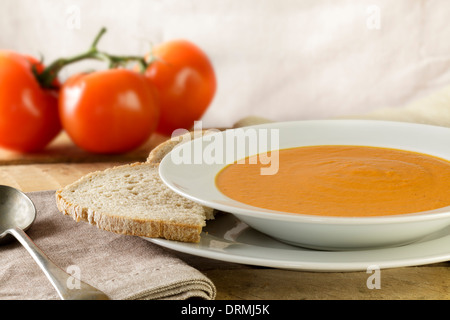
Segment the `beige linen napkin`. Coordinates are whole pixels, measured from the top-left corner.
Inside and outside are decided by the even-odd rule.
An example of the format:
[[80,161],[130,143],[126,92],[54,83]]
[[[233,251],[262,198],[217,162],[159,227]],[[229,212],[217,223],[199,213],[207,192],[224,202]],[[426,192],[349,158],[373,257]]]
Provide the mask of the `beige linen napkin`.
[[[53,191],[28,193],[38,211],[36,221],[27,233],[52,261],[75,277],[103,291],[112,299],[118,300],[137,299],[158,299],[175,300],[192,298],[205,299],[214,299],[216,294],[215,286],[204,274],[184,262],[163,248],[138,237],[115,234],[95,228],[85,222],[75,223],[72,218],[63,215],[57,210]],[[0,247],[0,300],[46,300],[59,299],[55,290],[29,254],[16,240],[6,245]]]

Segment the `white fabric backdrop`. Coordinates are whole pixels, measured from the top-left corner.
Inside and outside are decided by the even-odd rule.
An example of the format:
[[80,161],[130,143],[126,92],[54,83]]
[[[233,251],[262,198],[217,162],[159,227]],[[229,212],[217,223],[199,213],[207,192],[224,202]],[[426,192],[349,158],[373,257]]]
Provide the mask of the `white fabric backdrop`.
[[[48,63],[56,57],[71,55],[86,49],[102,26],[109,28],[99,47],[119,54],[145,54],[150,42],[155,43],[176,38],[186,38],[196,43],[206,51],[215,66],[218,79],[218,93],[203,119],[205,126],[229,126],[239,119],[248,115],[261,115],[275,120],[316,119],[363,113],[385,106],[399,107],[450,84],[450,28],[447,23],[450,12],[450,1],[374,0],[343,0],[339,1],[315,0],[291,1],[187,0],[0,0],[0,49],[11,49],[36,55],[42,53]],[[64,76],[88,66],[79,65],[65,70]]]

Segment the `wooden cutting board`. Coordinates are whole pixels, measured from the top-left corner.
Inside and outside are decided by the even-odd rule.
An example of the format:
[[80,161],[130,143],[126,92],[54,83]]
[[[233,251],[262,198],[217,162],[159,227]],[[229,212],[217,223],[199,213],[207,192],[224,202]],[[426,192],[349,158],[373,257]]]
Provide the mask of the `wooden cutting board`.
[[111,155],[94,154],[85,151],[76,146],[70,139],[66,133],[62,132],[45,150],[35,153],[18,153],[3,149],[0,149],[0,165],[42,164],[49,163],[82,163],[105,162],[132,162],[145,161],[150,151],[160,143],[171,137],[164,136],[157,134],[152,135],[149,140],[137,149],[127,153]]
[[[146,160],[149,153],[154,147],[170,138],[169,136],[164,136],[156,133],[151,136],[149,140],[137,149],[127,153],[114,155],[107,155],[95,154],[84,151],[76,146],[70,139],[68,135],[63,131],[60,135],[56,137],[46,149],[40,152],[34,153],[27,153],[23,154],[14,152],[0,148],[0,165],[44,164],[57,163],[84,163],[107,162],[136,162]],[[255,116],[249,116],[235,123],[233,128],[264,123],[270,122],[267,119]],[[214,128],[220,130],[224,130],[227,128]]]

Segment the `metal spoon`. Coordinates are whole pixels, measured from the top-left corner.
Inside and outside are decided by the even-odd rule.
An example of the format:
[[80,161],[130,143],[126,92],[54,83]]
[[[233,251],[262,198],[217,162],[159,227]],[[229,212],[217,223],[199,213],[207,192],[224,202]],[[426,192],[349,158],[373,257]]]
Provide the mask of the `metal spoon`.
[[25,233],[35,220],[36,216],[36,210],[32,201],[22,192],[14,188],[0,185],[0,244],[3,244],[11,240],[13,235],[23,245],[41,268],[56,290],[61,299],[66,300],[109,300],[108,296],[97,289],[85,283],[80,281],[80,287],[73,289],[68,288],[67,284],[71,276],[69,275],[56,265],[43,253]]

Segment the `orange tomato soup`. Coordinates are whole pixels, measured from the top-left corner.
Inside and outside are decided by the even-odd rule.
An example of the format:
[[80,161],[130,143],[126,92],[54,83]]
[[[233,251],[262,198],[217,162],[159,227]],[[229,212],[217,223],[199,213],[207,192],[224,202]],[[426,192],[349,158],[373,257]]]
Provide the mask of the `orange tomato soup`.
[[216,185],[222,193],[230,198],[252,206],[285,212],[329,216],[377,216],[413,213],[450,206],[450,162],[440,158],[419,153],[385,148],[357,146],[313,146],[279,150],[279,171],[272,175],[261,175],[260,169],[265,166],[258,161],[232,164],[224,168],[216,177]]

